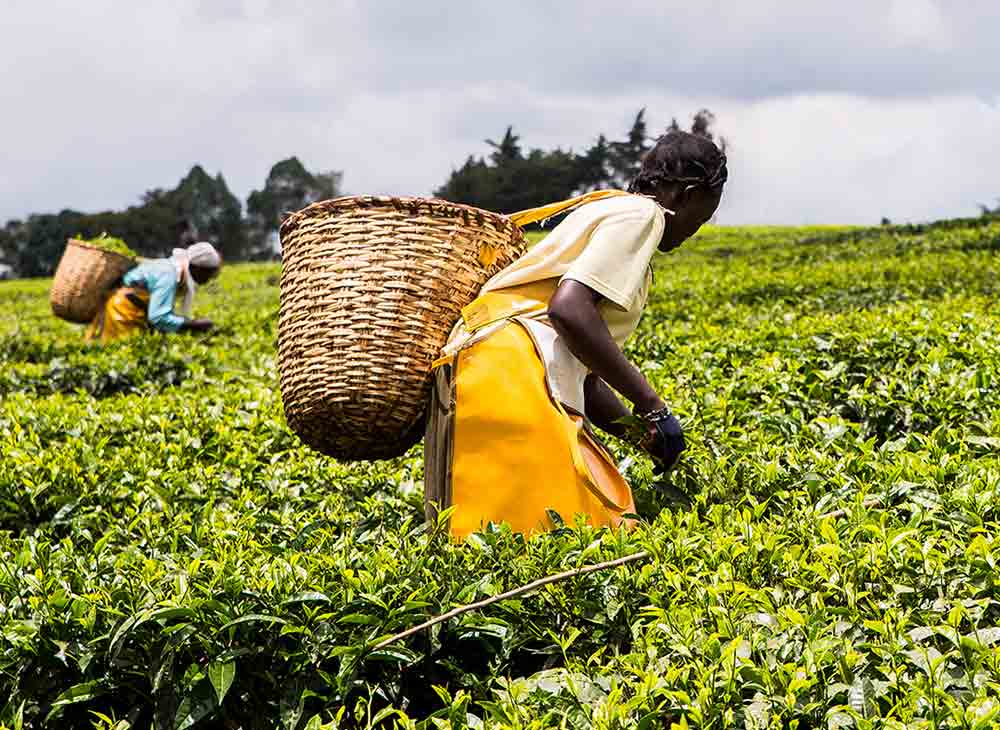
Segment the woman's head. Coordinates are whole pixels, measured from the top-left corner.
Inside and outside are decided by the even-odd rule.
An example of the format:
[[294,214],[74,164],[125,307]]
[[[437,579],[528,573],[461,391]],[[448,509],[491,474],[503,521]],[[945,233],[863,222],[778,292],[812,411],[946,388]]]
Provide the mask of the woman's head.
[[210,243],[203,241],[186,248],[188,260],[188,270],[193,280],[198,284],[205,284],[219,274],[222,264],[222,257]]
[[186,248],[177,248],[173,250],[172,258],[177,268],[179,278],[179,282],[183,289],[184,294],[181,307],[181,312],[184,317],[190,317],[192,312],[193,300],[196,287],[206,283],[219,274],[222,264],[222,257],[212,244],[204,240]]
[[674,212],[668,219],[660,250],[667,251],[675,248],[692,235],[714,215],[720,201],[723,188],[728,176],[725,154],[708,138],[681,131],[671,131],[660,138],[652,149],[643,158],[640,171],[630,185],[629,192],[652,196],[662,206]]

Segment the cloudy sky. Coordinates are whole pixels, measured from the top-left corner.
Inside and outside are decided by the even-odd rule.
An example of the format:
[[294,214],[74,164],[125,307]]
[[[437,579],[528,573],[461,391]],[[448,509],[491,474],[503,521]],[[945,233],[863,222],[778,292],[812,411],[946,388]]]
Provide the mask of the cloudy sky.
[[262,185],[271,163],[295,154],[312,170],[343,170],[345,190],[354,193],[427,194],[470,154],[487,154],[484,138],[496,138],[512,123],[527,147],[584,149],[601,132],[621,138],[638,108],[645,107],[652,132],[707,105],[730,144],[730,182],[719,218],[722,223],[876,223],[883,215],[900,222],[979,213],[976,205],[1000,198],[1000,2],[996,0],[628,0],[507,0],[503,3],[472,0],[3,0],[0,99],[0,220],[66,208],[99,210],[125,207],[151,187],[173,187],[195,162],[223,175],[239,198]]

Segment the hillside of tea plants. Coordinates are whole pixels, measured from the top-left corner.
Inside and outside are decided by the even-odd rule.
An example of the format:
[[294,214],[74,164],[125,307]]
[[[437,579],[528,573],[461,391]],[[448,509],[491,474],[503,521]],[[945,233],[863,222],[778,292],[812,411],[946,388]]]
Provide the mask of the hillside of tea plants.
[[[495,526],[456,545],[422,517],[422,467],[418,451],[395,461],[344,466],[304,449],[283,423],[275,364],[278,265],[233,265],[199,294],[198,310],[220,324],[210,336],[149,336],[101,349],[84,346],[79,329],[50,317],[45,279],[0,283],[0,669],[0,728],[145,728],[523,728],[988,728],[1000,722],[1000,354],[1000,222],[984,220],[883,228],[711,228],[656,263],[654,291],[630,352],[684,420],[689,448],[668,484],[655,482],[648,463],[625,444],[612,442],[635,489],[641,525],[629,534],[573,524],[529,540]],[[379,641],[446,611],[569,569],[641,552],[648,558],[568,579],[464,614],[377,650]]]

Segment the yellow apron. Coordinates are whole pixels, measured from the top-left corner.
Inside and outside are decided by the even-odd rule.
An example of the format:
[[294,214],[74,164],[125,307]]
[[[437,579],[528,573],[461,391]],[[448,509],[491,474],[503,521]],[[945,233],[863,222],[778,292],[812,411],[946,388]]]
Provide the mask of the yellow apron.
[[[635,509],[631,491],[608,453],[591,434],[583,416],[567,411],[549,392],[543,362],[527,327],[515,317],[481,339],[474,338],[451,358],[437,362],[425,450],[425,491],[429,519],[441,508],[455,507],[450,519],[450,534],[460,539],[489,522],[508,522],[514,530],[530,534],[554,527],[553,513],[571,525],[576,515],[583,515],[591,525],[619,526]],[[525,297],[504,291],[485,294],[466,309],[466,323],[470,322],[469,310],[486,310],[502,317],[505,312],[524,311]],[[498,321],[487,318],[480,327]]]
[[[425,442],[425,503],[429,520],[441,509],[453,507],[448,526],[453,537],[461,539],[489,523],[507,522],[515,530],[528,534],[556,527],[555,515],[570,525],[578,514],[595,526],[630,525],[627,515],[635,512],[631,491],[611,457],[591,432],[583,415],[569,412],[550,394],[543,361],[528,328],[518,318],[545,311],[559,281],[548,280],[483,294],[461,311],[464,323],[471,336],[457,352],[434,363],[434,379]],[[620,191],[604,191],[510,216],[519,226],[544,219],[589,201],[626,193]],[[477,338],[476,333],[488,326],[492,331]]]
[[130,336],[143,331],[148,328],[147,311],[150,295],[145,289],[137,287],[119,287],[109,295],[93,320],[86,329],[85,336],[86,341],[99,341],[103,344]]

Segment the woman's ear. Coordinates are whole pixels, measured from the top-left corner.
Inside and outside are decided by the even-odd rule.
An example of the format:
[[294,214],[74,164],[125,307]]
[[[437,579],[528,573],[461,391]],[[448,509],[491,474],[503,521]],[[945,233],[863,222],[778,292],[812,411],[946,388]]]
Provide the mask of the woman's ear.
[[682,199],[683,192],[683,188],[674,182],[661,182],[656,189],[655,198],[659,205],[665,208],[673,211],[677,211],[681,209],[686,201]]
[[686,185],[678,188],[675,195],[675,210],[680,210],[688,206],[691,202],[696,189],[692,186]]

